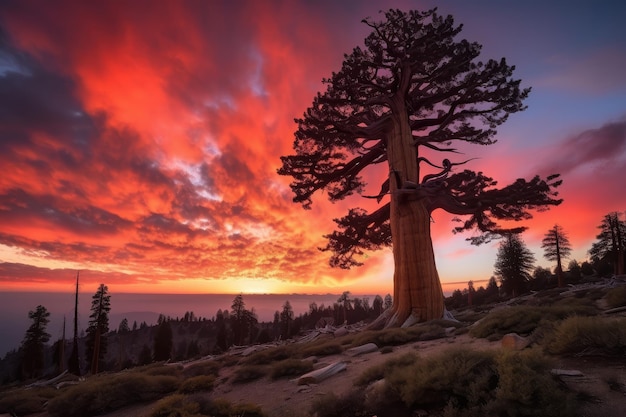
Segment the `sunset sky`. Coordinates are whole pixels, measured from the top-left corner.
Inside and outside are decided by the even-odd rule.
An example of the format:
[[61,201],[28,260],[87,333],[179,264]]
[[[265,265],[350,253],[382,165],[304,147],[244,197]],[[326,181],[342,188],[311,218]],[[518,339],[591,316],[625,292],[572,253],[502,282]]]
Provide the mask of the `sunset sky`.
[[[329,293],[384,294],[392,291],[393,264],[390,250],[368,253],[363,267],[348,271],[328,267],[329,254],[317,250],[334,227],[332,219],[343,216],[349,208],[373,203],[358,196],[332,205],[321,192],[309,212],[293,202],[288,178],[276,175],[281,156],[292,153],[294,118],[302,115],[322,86],[321,79],[340,69],[343,55],[362,43],[369,30],[361,21],[365,17],[381,18],[379,9],[427,9],[435,6],[465,26],[460,37],[483,44],[482,60],[507,58],[524,87],[532,87],[527,110],[512,116],[499,130],[497,145],[465,149],[467,158],[475,158],[463,168],[483,171],[504,186],[520,177],[561,173],[563,205],[536,215],[522,236],[541,266],[554,267],[543,258],[539,243],[548,229],[558,222],[569,235],[574,250],[570,259],[585,261],[603,215],[626,208],[626,1],[501,1],[497,0],[287,1],[41,1],[5,0],[0,7],[0,291],[71,291],[77,270],[81,271],[82,288],[93,293],[101,281],[113,292],[236,293]],[[466,286],[467,280],[486,281],[493,273],[497,241],[477,248],[466,242],[467,235],[453,235],[451,216],[436,210],[432,229],[438,269],[446,290]]]

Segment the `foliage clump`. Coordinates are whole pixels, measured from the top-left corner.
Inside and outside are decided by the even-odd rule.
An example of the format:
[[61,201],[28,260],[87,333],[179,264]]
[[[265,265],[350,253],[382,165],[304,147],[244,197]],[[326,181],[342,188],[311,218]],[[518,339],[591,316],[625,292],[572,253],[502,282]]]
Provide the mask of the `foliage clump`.
[[56,390],[50,387],[39,387],[41,388],[21,389],[21,388],[4,391],[0,393],[0,413],[10,415],[27,415],[37,413],[44,410],[45,404],[48,400],[56,395]]
[[199,396],[187,396],[179,394],[175,394],[162,399],[156,405],[150,417],[202,417],[206,416],[217,417],[231,417],[235,416],[258,417],[266,416],[258,406],[249,404],[232,404],[225,400],[220,399],[214,400]]
[[313,370],[313,361],[305,361],[297,359],[287,359],[277,363],[273,365],[270,375],[273,380],[283,377],[298,376],[304,374]]
[[215,377],[206,375],[198,375],[185,380],[182,382],[178,391],[182,393],[187,394],[198,392],[207,392],[212,390],[214,386],[215,381]]
[[543,346],[548,353],[565,355],[610,356],[622,356],[626,354],[626,319],[622,318],[616,319],[593,317],[570,317],[558,324]]
[[267,371],[266,367],[258,365],[242,365],[236,369],[234,373],[231,381],[234,383],[245,383],[254,381],[263,377],[267,375]]
[[47,412],[54,417],[78,417],[93,416],[114,410],[131,404],[155,400],[162,397],[166,394],[176,391],[180,385],[180,369],[176,367],[164,366],[153,366],[128,372],[94,376],[77,385],[68,388],[48,403]]
[[613,288],[608,291],[605,296],[605,299],[609,308],[615,308],[619,307],[626,306],[626,286],[622,286]]
[[528,335],[532,333],[541,326],[546,325],[551,322],[559,321],[571,316],[578,315],[586,316],[595,314],[595,309],[584,306],[514,306],[495,310],[490,313],[471,328],[470,335],[481,338],[498,339],[509,333],[516,333],[522,335]]
[[575,415],[572,397],[550,373],[550,363],[539,351],[510,352],[451,349],[432,357],[421,359],[414,355],[405,355],[365,373],[359,380],[359,385],[366,385],[373,381],[379,381],[369,387],[381,384],[382,395],[376,396],[368,394],[370,388],[359,388],[343,398],[331,397],[316,402],[312,410],[319,416],[389,415],[391,409],[395,415],[414,415],[416,410],[424,410],[430,415],[442,415],[447,417],[466,416],[570,416]]
[[295,354],[294,350],[288,346],[276,346],[278,347],[273,347],[256,352],[242,360],[242,364],[255,365],[265,365],[277,361],[281,361],[287,359],[291,357]]

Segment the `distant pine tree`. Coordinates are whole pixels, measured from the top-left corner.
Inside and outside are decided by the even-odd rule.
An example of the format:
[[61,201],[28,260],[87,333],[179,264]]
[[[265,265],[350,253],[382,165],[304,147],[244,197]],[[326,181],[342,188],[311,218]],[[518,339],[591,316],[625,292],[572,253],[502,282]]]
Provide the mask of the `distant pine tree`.
[[38,305],[34,311],[29,311],[28,316],[33,322],[26,332],[24,339],[21,346],[22,354],[22,377],[26,379],[40,376],[44,366],[44,352],[45,344],[50,340],[50,334],[46,332],[46,327],[49,322],[49,318],[50,314],[44,306]]

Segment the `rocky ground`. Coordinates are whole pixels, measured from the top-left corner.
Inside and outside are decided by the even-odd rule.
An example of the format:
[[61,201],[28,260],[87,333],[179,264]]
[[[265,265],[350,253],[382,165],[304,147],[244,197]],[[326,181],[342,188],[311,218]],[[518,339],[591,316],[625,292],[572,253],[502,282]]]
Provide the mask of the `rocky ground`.
[[[502,342],[474,338],[466,334],[429,341],[415,342],[395,347],[391,353],[384,354],[377,351],[353,357],[345,353],[322,358],[316,366],[320,367],[336,362],[343,361],[347,362],[346,370],[316,384],[298,385],[296,380],[279,379],[275,381],[265,378],[250,383],[240,384],[229,383],[228,379],[235,368],[226,368],[220,375],[220,382],[211,395],[215,398],[223,398],[235,403],[250,403],[259,405],[270,417],[278,417],[287,416],[302,417],[310,415],[311,406],[315,400],[329,393],[340,395],[352,389],[354,380],[367,369],[408,351],[415,351],[424,357],[450,347],[459,346],[469,349],[502,349]],[[588,398],[580,412],[582,417],[622,417],[626,408],[626,357],[620,360],[595,358],[557,358],[555,363],[560,370],[569,371],[576,375],[559,377],[571,388],[584,393]],[[126,417],[149,416],[154,404],[130,407],[107,415],[107,417]]]

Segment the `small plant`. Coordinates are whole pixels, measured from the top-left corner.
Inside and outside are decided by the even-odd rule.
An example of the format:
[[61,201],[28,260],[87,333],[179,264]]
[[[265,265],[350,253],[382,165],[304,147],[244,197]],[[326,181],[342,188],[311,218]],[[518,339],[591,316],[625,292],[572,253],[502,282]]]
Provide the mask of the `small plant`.
[[[393,415],[414,415],[416,410],[422,410],[428,414],[448,417],[511,416],[575,416],[572,396],[549,373],[550,365],[548,359],[536,350],[517,352],[463,350],[457,348],[444,351],[437,355],[422,359],[414,355],[405,355],[368,370],[356,382],[360,387],[346,397],[339,398],[331,396],[318,400],[313,411],[319,416],[368,415],[381,414],[393,409]],[[366,395],[377,390],[379,394]]]
[[298,376],[310,372],[313,368],[313,363],[310,361],[305,361],[297,359],[287,359],[276,363],[273,366],[270,375],[273,380],[283,377],[287,377]]
[[546,351],[553,354],[574,355],[587,355],[620,356],[626,354],[626,318],[574,317],[570,317],[558,325],[544,343]]
[[339,342],[332,340],[328,341],[324,341],[317,343],[313,343],[303,346],[300,351],[300,356],[305,358],[311,356],[326,356],[335,354],[339,354],[343,352],[343,348]]
[[613,288],[608,291],[605,296],[605,299],[609,308],[615,308],[623,306],[626,306],[626,286],[622,286]]
[[0,413],[14,415],[25,415],[43,412],[45,403],[56,395],[57,391],[49,387],[36,388],[26,389],[21,388],[0,392]]
[[531,333],[541,326],[551,322],[562,320],[570,316],[579,315],[591,315],[595,314],[595,310],[582,306],[545,306],[541,307],[537,306],[516,306],[514,307],[504,308],[493,311],[471,328],[470,333],[473,337],[487,338],[494,337],[496,340],[508,333],[517,333],[523,335],[527,335]]
[[[130,404],[158,399],[169,393],[176,391],[179,387],[180,382],[179,369],[172,367],[161,367],[170,369],[160,369],[152,368],[109,375],[105,374],[94,376],[78,385],[67,388],[48,403],[47,412],[54,417],[82,417],[91,416],[114,410]],[[163,375],[158,373],[174,373],[170,375]]]
[[294,349],[289,346],[276,346],[278,347],[273,347],[253,353],[253,354],[245,358],[241,361],[243,364],[252,365],[265,365],[277,361],[281,361],[289,358],[294,355]]
[[212,360],[195,363],[189,366],[183,370],[183,375],[188,378],[191,377],[203,375],[211,375],[215,377],[219,377],[219,371],[221,367],[221,364]]
[[214,388],[215,378],[214,376],[199,375],[199,376],[192,377],[182,382],[178,391],[181,393],[188,394],[198,392],[203,392],[210,391]]
[[199,416],[200,406],[197,402],[191,400],[187,397],[180,394],[174,394],[159,400],[156,404],[150,416],[151,417],[195,417]]
[[245,383],[253,381],[259,379],[263,377],[268,373],[265,367],[257,365],[242,365],[236,369],[232,378],[232,383]]

